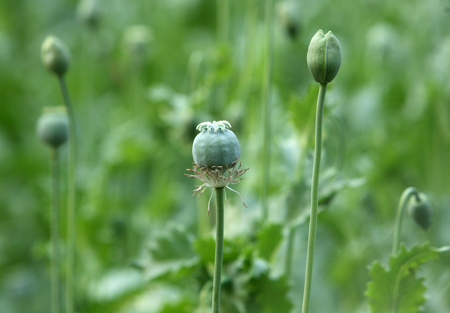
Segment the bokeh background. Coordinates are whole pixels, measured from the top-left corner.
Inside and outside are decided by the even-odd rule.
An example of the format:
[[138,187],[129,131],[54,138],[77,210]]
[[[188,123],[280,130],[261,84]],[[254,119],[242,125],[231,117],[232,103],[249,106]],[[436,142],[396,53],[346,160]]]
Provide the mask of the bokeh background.
[[[251,167],[237,187],[248,207],[243,206],[239,196],[229,191],[225,225],[225,261],[223,291],[224,312],[300,312],[305,264],[315,106],[318,88],[307,71],[306,56],[309,41],[318,29],[332,30],[340,41],[343,55],[341,70],[327,91],[324,128],[324,150],[320,188],[321,202],[311,305],[312,312],[368,312],[364,291],[369,280],[368,267],[374,259],[386,262],[391,249],[395,212],[402,190],[413,185],[430,196],[435,206],[433,225],[426,233],[405,217],[402,238],[408,248],[417,241],[429,241],[434,247],[450,244],[450,2],[445,0],[418,1],[348,0],[329,1],[229,0],[102,1],[48,0],[0,0],[0,313],[49,312],[50,216],[49,150],[35,137],[36,122],[44,107],[64,104],[57,80],[41,65],[40,46],[47,35],[56,35],[69,46],[73,58],[66,78],[75,109],[78,131],[77,211],[76,312],[208,312],[214,247],[214,213],[206,215],[210,189],[199,199],[191,196],[197,182],[183,175],[192,164],[191,146],[198,122],[228,120],[241,143],[243,167]],[[427,300],[422,312],[450,312],[450,253],[428,263],[418,274],[426,278]],[[63,147],[61,164],[61,233],[66,236],[67,147]],[[263,221],[261,211],[268,208],[268,218]]]

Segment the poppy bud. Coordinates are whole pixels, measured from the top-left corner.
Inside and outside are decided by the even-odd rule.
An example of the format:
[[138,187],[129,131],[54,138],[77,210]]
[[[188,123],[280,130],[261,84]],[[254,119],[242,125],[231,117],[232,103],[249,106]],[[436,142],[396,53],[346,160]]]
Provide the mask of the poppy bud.
[[431,224],[431,220],[433,212],[433,206],[431,202],[428,197],[424,193],[420,193],[418,198],[413,196],[408,203],[408,211],[411,216],[415,222],[425,230],[427,230]]
[[311,40],[307,55],[307,62],[310,72],[315,80],[321,84],[325,84],[331,82],[337,74],[341,64],[341,56],[340,45],[338,40],[331,31],[324,35],[320,29]]
[[48,36],[43,43],[41,49],[41,53],[42,61],[46,68],[50,71],[58,75],[62,76],[67,70],[69,66],[70,60],[70,52],[68,48],[63,41],[58,38],[54,36]]

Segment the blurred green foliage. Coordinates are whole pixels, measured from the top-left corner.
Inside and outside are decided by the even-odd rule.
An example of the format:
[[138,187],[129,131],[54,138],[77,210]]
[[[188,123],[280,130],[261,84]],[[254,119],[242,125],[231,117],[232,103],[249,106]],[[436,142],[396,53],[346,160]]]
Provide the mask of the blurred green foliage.
[[[73,102],[78,125],[77,221],[76,312],[200,312],[209,312],[214,245],[213,232],[213,213],[206,215],[209,190],[199,199],[191,196],[196,182],[183,175],[192,164],[191,145],[199,122],[228,119],[241,143],[243,167],[251,167],[238,187],[249,208],[243,207],[238,196],[229,192],[225,216],[225,256],[222,304],[224,312],[300,312],[305,262],[316,91],[306,65],[306,52],[310,39],[318,29],[332,30],[340,41],[343,55],[341,70],[329,87],[325,106],[324,153],[320,186],[321,202],[311,305],[312,312],[369,312],[364,291],[370,278],[367,267],[375,258],[385,264],[390,252],[396,204],[403,190],[411,185],[428,194],[436,205],[431,229],[425,233],[405,218],[402,240],[408,248],[418,241],[430,241],[432,246],[448,245],[450,217],[450,37],[449,22],[450,3],[441,0],[417,1],[347,0],[297,1],[298,36],[293,39],[277,13],[281,0],[273,2],[273,71],[271,107],[271,160],[268,201],[270,218],[264,223],[260,222],[262,166],[261,156],[263,127],[261,112],[263,79],[267,55],[264,1],[202,0],[98,1],[98,15],[83,17],[77,0],[0,0],[0,312],[49,312],[49,265],[50,253],[49,234],[50,178],[48,149],[37,140],[34,127],[43,107],[63,104],[57,80],[45,70],[40,60],[40,46],[46,35],[57,35],[69,46],[73,59],[66,77]],[[422,312],[450,312],[450,255],[443,252],[439,259],[428,262],[418,276],[426,276],[427,298]],[[291,237],[293,264],[290,277],[283,275]],[[66,180],[62,180],[62,233],[65,237]],[[217,2],[228,3],[230,13],[217,12]],[[67,157],[62,160],[61,174],[65,178]],[[219,44],[218,30],[227,29]]]

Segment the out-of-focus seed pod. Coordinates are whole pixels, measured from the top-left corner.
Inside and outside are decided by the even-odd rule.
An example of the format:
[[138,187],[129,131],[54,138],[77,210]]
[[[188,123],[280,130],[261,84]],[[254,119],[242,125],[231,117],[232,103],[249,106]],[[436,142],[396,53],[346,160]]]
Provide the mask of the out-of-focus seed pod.
[[334,79],[338,72],[341,64],[341,54],[340,45],[338,40],[330,30],[326,35],[320,29],[311,40],[307,55],[307,63],[311,74],[316,81],[322,84],[330,83]]
[[92,28],[94,28],[98,26],[100,18],[100,10],[99,1],[97,0],[80,0],[77,9],[77,17],[84,23],[88,26]]
[[60,76],[64,75],[67,70],[69,66],[70,60],[70,52],[68,48],[63,41],[58,38],[54,36],[48,36],[44,41],[41,48],[41,53],[42,61],[45,67],[50,71]]
[[300,31],[301,27],[299,9],[297,3],[292,1],[282,1],[277,4],[277,13],[279,20],[287,35],[293,40],[297,37]]
[[415,222],[425,230],[429,228],[432,222],[433,206],[431,202],[428,197],[424,194],[420,192],[418,200],[415,196],[411,198],[408,204],[408,211],[411,216]]
[[149,51],[154,39],[153,31],[150,26],[144,25],[134,25],[128,26],[125,30],[123,39],[127,55],[138,64],[142,64],[148,56]]
[[45,108],[43,114],[39,117],[36,130],[38,138],[43,142],[53,148],[57,148],[66,142],[68,138],[68,119],[65,107],[60,107],[52,108],[48,107],[50,108]]

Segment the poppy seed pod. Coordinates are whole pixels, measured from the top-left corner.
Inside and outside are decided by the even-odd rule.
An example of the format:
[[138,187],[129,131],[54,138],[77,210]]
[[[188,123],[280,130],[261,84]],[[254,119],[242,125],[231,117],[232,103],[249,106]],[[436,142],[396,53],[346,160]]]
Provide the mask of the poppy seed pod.
[[[186,169],[194,174],[184,174],[191,178],[198,178],[204,183],[194,190],[194,195],[199,192],[199,197],[208,187],[217,188],[226,188],[240,194],[228,186],[231,184],[238,184],[243,179],[242,176],[248,169],[242,169],[241,165],[238,161],[240,157],[240,147],[238,139],[233,132],[227,128],[231,128],[230,122],[225,121],[201,122],[196,128],[201,132],[194,139],[192,150],[194,161],[193,168]],[[244,202],[241,197],[242,203],[246,206]],[[209,203],[208,205],[208,213],[209,211]]]
[[324,35],[320,29],[311,40],[307,55],[307,62],[310,72],[315,80],[321,84],[325,84],[331,82],[337,74],[341,64],[341,54],[340,45],[338,40],[331,31]]
[[41,48],[41,55],[42,61],[45,67],[50,71],[58,75],[62,76],[67,70],[69,66],[70,60],[70,52],[68,48],[63,41],[58,38],[54,36],[48,36],[44,41]]
[[408,204],[408,211],[411,216],[415,222],[425,230],[427,230],[430,226],[432,221],[431,220],[433,212],[433,206],[431,202],[425,194],[421,193],[420,192],[418,200],[416,197],[412,197]]
[[53,148],[57,148],[66,142],[68,137],[68,119],[67,114],[63,106],[58,108],[46,109],[43,114],[39,117],[36,130],[38,138],[43,142]]
[[194,161],[198,166],[211,168],[216,167],[222,167],[223,169],[231,167],[233,162],[240,158],[240,147],[239,142],[234,133],[227,128],[232,126],[228,122],[224,121],[214,122],[212,123],[208,122],[199,124],[197,129],[201,131],[194,139],[192,150]]

